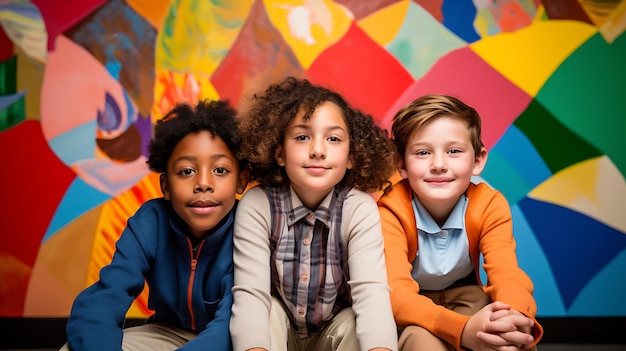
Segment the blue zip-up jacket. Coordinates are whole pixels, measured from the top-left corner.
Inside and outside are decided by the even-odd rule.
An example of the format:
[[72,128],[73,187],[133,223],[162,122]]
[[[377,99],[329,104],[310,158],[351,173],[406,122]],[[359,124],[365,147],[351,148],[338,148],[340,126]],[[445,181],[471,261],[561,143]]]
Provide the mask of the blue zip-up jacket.
[[155,313],[149,318],[149,322],[159,322],[198,332],[198,336],[187,343],[180,350],[220,350],[228,351],[232,350],[229,327],[231,313],[233,277],[232,244],[234,209],[221,221],[220,225],[201,242],[194,259],[191,242],[182,230],[181,220],[172,209],[170,202],[160,198],[147,201],[128,221],[127,226],[117,242],[112,262],[101,270],[99,280],[79,294],[75,300],[67,323],[66,334],[70,350],[121,350],[125,316],[132,303],[144,288],[144,281],[148,282],[149,290],[148,307]]

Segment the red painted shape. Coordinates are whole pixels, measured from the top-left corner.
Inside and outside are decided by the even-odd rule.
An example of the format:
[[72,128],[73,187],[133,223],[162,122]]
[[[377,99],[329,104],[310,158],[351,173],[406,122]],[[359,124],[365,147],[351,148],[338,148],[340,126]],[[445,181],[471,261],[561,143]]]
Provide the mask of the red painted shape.
[[13,57],[14,55],[14,50],[12,41],[10,40],[4,31],[2,26],[0,26],[0,62],[4,62]]
[[412,77],[399,61],[376,43],[353,22],[351,27],[341,40],[320,54],[308,70],[308,77],[312,82],[329,88],[343,95],[350,104],[373,116],[376,121],[380,121],[389,108],[413,81]]
[[0,192],[0,203],[2,207],[0,220],[2,231],[0,238],[0,251],[9,254],[28,266],[33,267],[43,237],[54,214],[64,194],[76,175],[64,164],[60,161],[52,151],[43,136],[39,121],[28,120],[0,133],[0,183],[4,189]]
[[45,0],[32,0],[32,3],[39,9],[45,24],[48,37],[48,51],[54,50],[54,43],[58,35],[62,34],[92,12],[103,4],[108,0],[64,0],[61,6],[57,1]]

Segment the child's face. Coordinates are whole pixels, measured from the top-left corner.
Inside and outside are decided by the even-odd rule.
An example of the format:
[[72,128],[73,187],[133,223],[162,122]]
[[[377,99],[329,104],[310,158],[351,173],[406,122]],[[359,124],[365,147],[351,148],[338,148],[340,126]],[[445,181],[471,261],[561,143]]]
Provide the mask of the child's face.
[[443,116],[429,122],[410,137],[406,147],[404,160],[398,160],[398,168],[402,177],[408,179],[411,186],[421,202],[434,218],[436,214],[447,216],[457,202],[459,197],[465,192],[470,183],[471,175],[477,176],[482,172],[487,158],[487,151],[482,147],[477,157],[471,142],[468,128],[462,120],[455,118]]
[[278,165],[284,166],[293,188],[308,209],[315,209],[323,199],[343,178],[347,169],[351,169],[349,131],[341,110],[335,103],[325,102],[317,107],[308,122],[302,119],[302,114],[298,114],[289,125],[282,145],[278,147],[275,155]]
[[221,138],[215,136],[207,131],[201,131],[186,136],[176,145],[168,160],[166,174],[161,175],[161,187],[165,200],[170,200],[175,211],[187,224],[190,234],[196,238],[202,238],[222,220],[234,206],[236,193],[242,193],[245,187],[247,179],[239,169],[238,160]]

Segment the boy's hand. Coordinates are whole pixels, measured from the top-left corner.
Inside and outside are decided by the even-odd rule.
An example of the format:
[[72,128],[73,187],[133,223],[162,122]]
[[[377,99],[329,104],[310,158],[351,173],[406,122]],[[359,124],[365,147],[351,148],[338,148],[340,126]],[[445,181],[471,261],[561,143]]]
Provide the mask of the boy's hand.
[[506,351],[518,351],[523,350],[534,341],[533,336],[519,329],[522,328],[529,332],[533,325],[532,320],[524,316],[519,312],[512,310],[510,306],[502,302],[496,301],[484,307],[469,319],[462,333],[461,340],[462,345],[475,351],[485,351],[489,350]]
[[484,325],[484,330],[477,333],[477,337],[481,340],[489,344],[496,346],[501,346],[506,344],[510,345],[514,345],[524,349],[531,345],[534,341],[532,334],[532,330],[534,323],[532,319],[527,317],[518,311],[511,309],[501,309],[493,312],[490,317],[490,322]]

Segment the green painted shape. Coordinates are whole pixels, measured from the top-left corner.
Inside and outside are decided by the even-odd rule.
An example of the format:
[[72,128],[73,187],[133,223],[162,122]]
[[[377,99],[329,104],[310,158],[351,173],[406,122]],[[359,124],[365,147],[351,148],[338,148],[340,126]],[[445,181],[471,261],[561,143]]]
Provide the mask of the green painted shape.
[[404,66],[416,80],[422,77],[440,58],[453,51],[467,45],[466,42],[461,39],[439,22],[429,13],[421,7],[411,2],[408,9],[403,23],[396,36],[391,42],[386,45],[385,49],[401,62]]
[[[603,154],[599,150],[584,139],[567,128],[548,111],[540,102],[533,100],[522,114],[515,120],[514,125],[522,131],[535,147],[551,172],[553,174],[569,166]],[[566,104],[562,100],[561,103]]]
[[[624,33],[612,43],[608,44],[600,34],[596,34],[569,56],[554,73],[535,98],[553,115],[556,120],[580,138],[610,158],[624,176],[626,173],[626,155],[623,151],[626,129],[626,37]],[[584,155],[575,155],[587,151],[584,145],[571,145],[566,148],[560,147],[560,157],[570,158],[574,155],[581,160]],[[556,138],[555,145],[561,143]],[[552,156],[554,152],[546,151]],[[542,135],[548,133],[543,130]]]
[[[17,91],[17,57],[13,55],[13,57],[3,62],[0,62],[0,96],[15,94]],[[23,97],[0,111],[0,132],[4,131],[25,120],[25,103]]]

